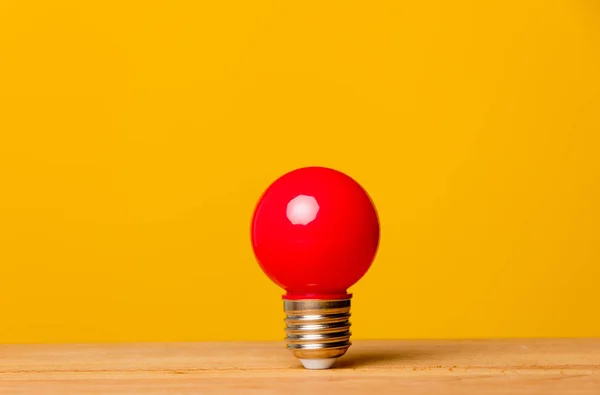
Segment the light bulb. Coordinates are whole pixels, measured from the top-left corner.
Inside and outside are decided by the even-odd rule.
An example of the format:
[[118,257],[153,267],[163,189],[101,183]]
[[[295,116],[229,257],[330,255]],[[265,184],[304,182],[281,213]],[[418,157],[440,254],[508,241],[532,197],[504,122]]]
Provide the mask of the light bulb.
[[285,174],[273,182],[266,190],[257,203],[252,220],[251,231],[252,246],[257,260],[264,273],[276,284],[285,290],[283,297],[288,347],[307,369],[326,369],[332,366],[335,360],[345,354],[350,345],[350,303],[352,295],[347,290],[363,277],[372,264],[378,249],[380,232],[378,215],[373,203],[366,191],[353,179],[340,171],[323,167],[304,167]]

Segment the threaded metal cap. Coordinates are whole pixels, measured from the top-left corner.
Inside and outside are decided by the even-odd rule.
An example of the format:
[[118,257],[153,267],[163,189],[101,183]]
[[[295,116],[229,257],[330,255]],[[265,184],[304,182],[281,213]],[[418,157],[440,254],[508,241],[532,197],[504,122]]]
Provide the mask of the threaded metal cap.
[[350,339],[350,299],[332,300],[288,300],[284,299],[284,304],[287,348],[291,350],[296,357],[302,360],[338,358],[344,355],[351,344]]

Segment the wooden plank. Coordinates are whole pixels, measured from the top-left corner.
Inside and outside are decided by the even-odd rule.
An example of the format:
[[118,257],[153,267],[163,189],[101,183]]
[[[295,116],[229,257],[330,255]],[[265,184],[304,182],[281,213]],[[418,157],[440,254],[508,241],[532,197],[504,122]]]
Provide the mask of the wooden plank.
[[64,345],[0,345],[0,394],[66,395],[71,394],[147,394],[151,395],[176,394],[230,394],[234,393],[279,394],[366,394],[397,393],[406,395],[417,394],[583,394],[600,395],[600,339],[527,340],[423,341],[357,341],[332,369],[324,371],[306,371],[279,343],[183,343]]

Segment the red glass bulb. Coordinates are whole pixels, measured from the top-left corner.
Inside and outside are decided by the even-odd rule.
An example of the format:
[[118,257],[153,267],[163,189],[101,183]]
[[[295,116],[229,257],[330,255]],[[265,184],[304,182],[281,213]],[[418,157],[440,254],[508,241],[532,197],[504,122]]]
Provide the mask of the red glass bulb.
[[259,200],[252,219],[251,236],[254,251],[261,268],[270,279],[286,291],[285,299],[341,299],[349,297],[347,290],[361,278],[370,267],[378,249],[380,230],[377,212],[368,194],[354,179],[337,170],[321,167],[305,167],[287,173],[271,184]]

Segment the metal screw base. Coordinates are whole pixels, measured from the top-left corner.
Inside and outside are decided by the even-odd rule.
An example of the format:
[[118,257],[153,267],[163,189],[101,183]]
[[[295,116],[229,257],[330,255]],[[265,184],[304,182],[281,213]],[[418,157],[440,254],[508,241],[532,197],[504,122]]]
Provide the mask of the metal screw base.
[[302,360],[325,359],[337,358],[343,356],[351,345],[350,338],[350,299],[332,300],[284,300],[287,348],[291,350],[296,357]]

